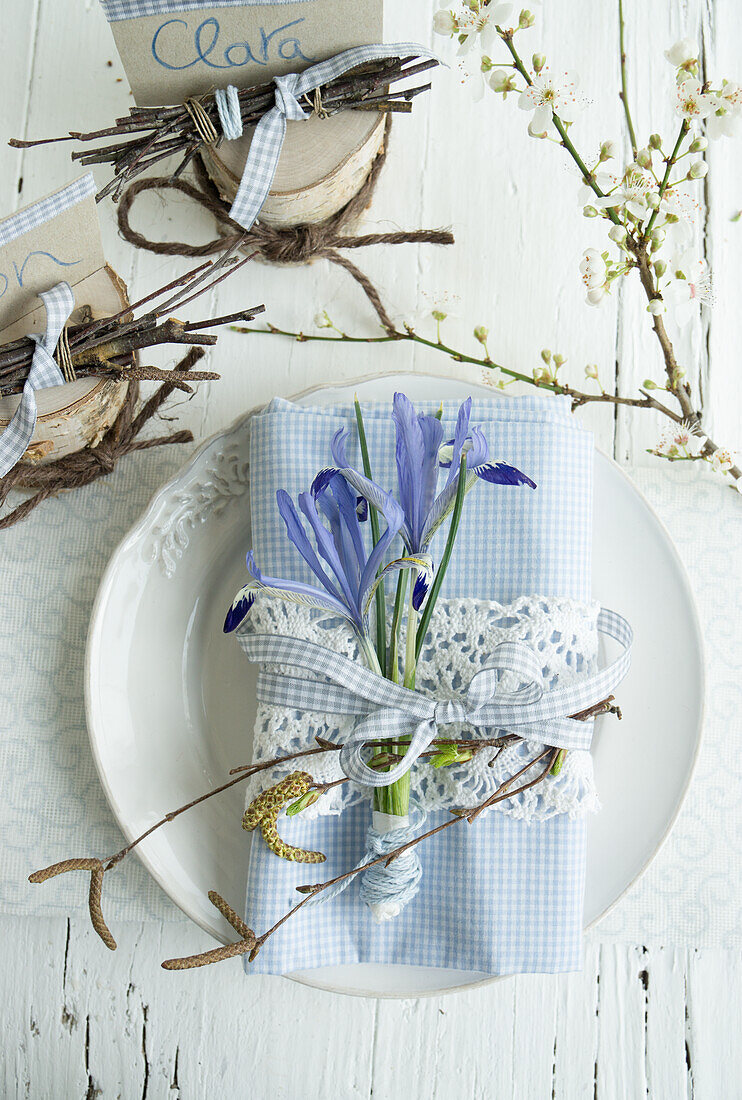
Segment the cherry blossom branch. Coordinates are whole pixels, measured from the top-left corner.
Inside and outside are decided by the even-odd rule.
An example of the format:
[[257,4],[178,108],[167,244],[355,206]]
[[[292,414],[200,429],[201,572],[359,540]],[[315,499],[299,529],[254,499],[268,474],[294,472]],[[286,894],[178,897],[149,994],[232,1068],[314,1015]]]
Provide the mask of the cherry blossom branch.
[[276,335],[290,338],[300,343],[311,342],[322,342],[372,345],[398,341],[415,343],[442,353],[456,362],[474,365],[486,369],[500,372],[512,381],[519,381],[535,388],[556,394],[568,396],[572,399],[573,409],[592,403],[606,403],[637,408],[652,409],[681,425],[684,416],[674,412],[659,400],[642,390],[641,396],[632,398],[604,392],[596,393],[584,392],[554,378],[545,378],[537,371],[531,376],[493,361],[487,354],[483,357],[471,356],[446,344],[439,339],[435,341],[425,338],[410,326],[401,329],[397,328],[383,336],[374,337],[352,336],[336,328],[336,336],[329,336],[282,329],[272,325],[263,328],[234,326],[234,331],[244,334]]
[[636,159],[638,148],[638,144],[631,114],[629,103],[627,87],[627,77],[626,56],[624,44],[625,28],[623,9],[623,0],[618,0],[619,26],[620,65],[621,81],[621,91],[619,95],[621,100],[626,121],[632,150],[632,156]]

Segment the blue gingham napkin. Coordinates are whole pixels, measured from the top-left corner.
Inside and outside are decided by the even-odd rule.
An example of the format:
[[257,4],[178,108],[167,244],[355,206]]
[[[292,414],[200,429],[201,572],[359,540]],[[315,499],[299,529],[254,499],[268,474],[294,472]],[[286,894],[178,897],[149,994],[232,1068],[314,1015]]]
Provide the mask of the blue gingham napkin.
[[[417,847],[424,873],[418,897],[396,918],[377,925],[353,886],[325,905],[304,908],[267,941],[248,973],[283,973],[311,967],[366,962],[462,969],[488,974],[571,971],[581,967],[586,828],[585,819],[560,816],[531,824],[492,811],[474,824],[452,828]],[[442,594],[508,602],[522,595],[540,594],[590,600],[591,578],[593,437],[571,417],[569,399],[537,396],[474,402],[471,423],[483,427],[492,457],[515,465],[537,482],[538,491],[476,491],[468,500]],[[286,536],[274,502],[277,488],[286,488],[294,496],[309,486],[316,472],[330,461],[330,439],[345,424],[354,438],[355,417],[352,407],[300,408],[278,399],[253,420],[251,443],[251,493],[253,545],[258,565],[273,575],[311,580]],[[328,879],[355,865],[362,853],[371,810],[366,802],[347,809],[340,818],[280,818],[280,833],[289,843],[327,853],[326,864],[300,865],[278,859],[257,836],[252,841],[246,901],[246,921],[259,935],[297,901],[296,885]],[[396,483],[391,403],[363,407],[374,479],[391,489]],[[458,406],[445,404],[442,416],[451,436]],[[449,816],[437,812],[428,816],[426,830]],[[438,410],[435,401],[416,405],[421,412]],[[432,545],[433,560],[440,560],[440,546]],[[350,460],[360,466],[358,454],[350,451]]]

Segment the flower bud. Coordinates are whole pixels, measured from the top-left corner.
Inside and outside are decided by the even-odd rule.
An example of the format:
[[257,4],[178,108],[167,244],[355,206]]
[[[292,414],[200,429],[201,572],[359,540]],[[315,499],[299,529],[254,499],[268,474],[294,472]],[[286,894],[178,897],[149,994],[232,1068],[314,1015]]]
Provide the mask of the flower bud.
[[646,390],[654,390],[658,388],[655,382],[648,378],[643,381],[643,388]]
[[662,139],[660,135],[654,132],[650,137],[648,143],[649,147],[654,150],[660,150],[662,147]]
[[330,328],[334,326],[326,310],[323,310],[315,315],[314,322],[315,326],[319,328]]
[[494,69],[489,76],[489,84],[493,91],[497,93],[506,93],[515,89],[516,85],[511,74],[502,69]]
[[488,328],[480,325],[475,327],[473,331],[474,338],[481,344],[485,346],[489,333]]
[[583,216],[587,218],[593,218],[599,216],[599,212],[594,206],[588,205],[583,208]]
[[665,233],[663,229],[656,228],[651,232],[650,236],[651,242],[659,247],[664,243],[665,239]]
[[565,357],[559,353],[555,353],[553,357],[553,361],[555,366],[557,370],[562,366],[565,361]]
[[587,364],[585,367],[585,377],[593,379],[598,381],[598,368],[597,364]]
[[664,275],[667,270],[667,265],[665,261],[661,259],[654,260],[653,267],[656,275],[659,279]]
[[691,164],[687,178],[695,180],[704,178],[708,172],[708,164],[705,162],[700,160]]
[[319,799],[321,792],[315,789],[308,791],[296,801],[286,808],[286,812],[287,816],[293,816],[299,813]]
[[647,306],[647,311],[654,316],[658,316],[664,312],[664,304],[661,299],[655,298],[650,301]]
[[544,54],[534,53],[532,57],[532,67],[534,72],[539,73],[541,72],[546,62],[546,58]]
[[624,225],[613,225],[609,231],[608,236],[616,244],[621,245],[625,242],[627,235],[627,231]]
[[619,152],[617,143],[611,140],[609,140],[602,143],[600,147],[599,157],[599,161],[603,162],[610,159],[615,159],[618,155]]
[[542,359],[545,364],[549,364],[552,359],[552,354],[549,348],[543,348],[540,353]]
[[651,151],[647,148],[638,150],[636,157],[636,162],[640,167],[645,169],[651,167],[652,160]]
[[697,153],[705,151],[708,147],[708,142],[707,138],[703,136],[699,136],[693,140],[689,147],[689,151],[692,153]]
[[433,21],[433,29],[436,34],[452,37],[457,28],[455,17],[453,12],[449,10],[439,10],[434,14]]
[[526,9],[521,11],[519,19],[519,29],[527,29],[533,26],[535,22],[535,17],[531,12]]
[[659,208],[661,201],[660,196],[655,192],[650,192],[645,199],[647,206],[651,209],[655,210]]

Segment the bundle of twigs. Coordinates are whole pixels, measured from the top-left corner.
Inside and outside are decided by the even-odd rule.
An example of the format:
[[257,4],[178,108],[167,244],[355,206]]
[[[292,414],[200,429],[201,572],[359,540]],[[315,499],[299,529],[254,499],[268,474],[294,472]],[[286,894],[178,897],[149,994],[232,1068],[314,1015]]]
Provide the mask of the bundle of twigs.
[[[66,380],[93,376],[170,382],[177,388],[190,391],[189,382],[219,379],[215,372],[166,370],[136,364],[133,353],[162,344],[215,345],[218,337],[204,330],[243,320],[250,320],[265,310],[262,305],[215,318],[184,322],[169,315],[172,310],[183,308],[200,295],[210,290],[252,258],[235,259],[230,252],[216,261],[207,262],[112,316],[68,325],[57,352],[57,358]],[[36,344],[27,336],[0,346],[0,396],[21,393],[29,373]],[[134,316],[145,305],[148,309]]]
[[[113,166],[113,177],[96,195],[97,202],[110,194],[116,202],[127,185],[144,171],[166,158],[177,155],[181,158],[170,178],[179,178],[204,144],[221,142],[221,130],[215,96],[208,94],[176,106],[136,107],[110,127],[87,133],[73,131],[63,137],[30,141],[13,139],[8,143],[14,148],[27,148],[60,141],[103,142],[110,138],[119,139],[90,151],[74,150],[71,158],[85,165],[108,163]],[[396,83],[435,67],[437,60],[406,57],[369,62],[327,83],[305,98],[308,108],[324,116],[347,110],[366,110],[409,113],[416,96],[431,89],[430,83],[410,88],[391,87]],[[238,92],[243,126],[255,125],[275,105],[275,84],[268,82]]]

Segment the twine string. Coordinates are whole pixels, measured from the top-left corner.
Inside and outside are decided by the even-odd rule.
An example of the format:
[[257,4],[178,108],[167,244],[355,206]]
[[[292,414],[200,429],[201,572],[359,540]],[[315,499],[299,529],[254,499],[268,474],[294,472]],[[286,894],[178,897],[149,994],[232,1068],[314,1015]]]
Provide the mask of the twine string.
[[68,324],[65,324],[59,338],[56,351],[56,358],[66,382],[71,382],[75,381],[77,377],[72,358],[68,333]]
[[[407,904],[412,901],[419,891],[423,873],[417,849],[413,847],[402,853],[390,863],[372,862],[392,852],[412,840],[426,820],[426,812],[416,805],[411,804],[414,814],[413,820],[401,818],[398,826],[386,831],[376,828],[375,822],[367,830],[364,854],[355,866],[361,873],[359,889],[359,897],[369,908],[377,921],[381,922],[398,915]],[[336,898],[355,880],[351,877],[345,877],[309,899],[306,907],[316,907]],[[368,863],[373,863],[366,870],[362,870]]]
[[[12,490],[29,490],[32,495],[0,519],[0,531],[8,528],[24,519],[42,502],[64,491],[83,487],[111,473],[121,458],[133,452],[172,444],[193,442],[193,434],[188,430],[181,430],[161,437],[140,439],[139,435],[145,426],[158,412],[165,401],[181,383],[168,381],[159,387],[137,413],[139,394],[139,383],[133,380],[128,383],[126,398],[116,419],[97,446],[88,447],[46,465],[19,463],[4,477],[0,479],[0,506],[4,503]],[[175,369],[179,372],[189,372],[204,353],[201,348],[192,348]]]
[[215,145],[219,140],[219,134],[211,119],[203,106],[199,100],[190,96],[184,101],[184,105],[192,120],[195,128],[199,136],[206,145]]
[[[267,261],[279,264],[304,264],[321,257],[347,271],[362,289],[385,330],[393,333],[394,326],[373,283],[351,260],[341,254],[341,250],[364,248],[378,244],[454,244],[454,236],[449,230],[419,230],[349,235],[342,230],[358,218],[370,203],[386,158],[391,119],[387,118],[383,145],[373,162],[368,176],[360,189],[339,212],[321,223],[279,228],[257,223],[248,233],[230,217],[228,205],[223,201],[199,158],[194,159],[195,184],[181,178],[155,177],[134,181],[124,193],[118,206],[118,222],[121,235],[134,246],[159,255],[202,257],[216,254],[240,244],[243,249],[256,251]],[[212,214],[217,223],[219,235],[202,246],[187,242],[150,240],[131,226],[131,210],[137,197],[147,191],[180,193]]]

